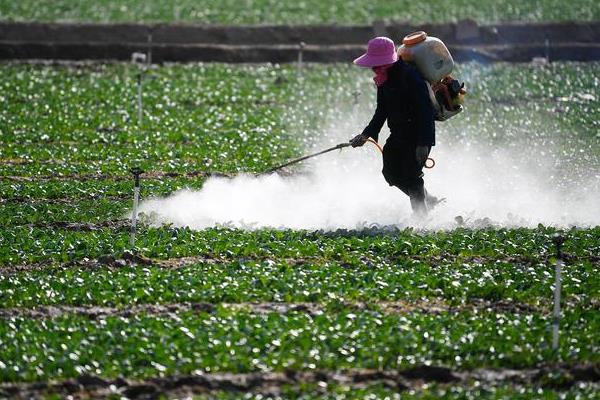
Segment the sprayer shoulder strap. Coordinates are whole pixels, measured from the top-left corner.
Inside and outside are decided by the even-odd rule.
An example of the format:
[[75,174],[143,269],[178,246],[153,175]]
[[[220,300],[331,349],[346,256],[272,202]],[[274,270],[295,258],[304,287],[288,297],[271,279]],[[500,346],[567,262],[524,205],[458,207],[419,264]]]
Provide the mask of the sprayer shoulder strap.
[[430,100],[433,106],[436,119],[442,114],[443,114],[443,110],[436,97],[431,85],[428,81],[424,81],[427,87]]

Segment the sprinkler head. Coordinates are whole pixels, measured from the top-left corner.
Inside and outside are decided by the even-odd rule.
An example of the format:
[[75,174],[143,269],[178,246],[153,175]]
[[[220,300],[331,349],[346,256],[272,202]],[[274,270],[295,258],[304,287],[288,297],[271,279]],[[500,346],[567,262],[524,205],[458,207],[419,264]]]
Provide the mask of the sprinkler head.
[[555,245],[559,246],[563,244],[565,242],[565,238],[562,234],[558,233],[554,234],[552,239]]
[[566,239],[562,234],[558,233],[554,234],[552,239],[554,244],[555,244],[557,252],[557,257],[560,258],[562,257],[562,246],[564,243]]
[[130,169],[130,173],[134,176],[135,186],[138,187],[139,187],[140,183],[140,176],[144,171],[140,168],[137,166]]
[[137,166],[130,169],[130,173],[134,175],[134,176],[138,176],[142,174],[144,171],[138,166]]

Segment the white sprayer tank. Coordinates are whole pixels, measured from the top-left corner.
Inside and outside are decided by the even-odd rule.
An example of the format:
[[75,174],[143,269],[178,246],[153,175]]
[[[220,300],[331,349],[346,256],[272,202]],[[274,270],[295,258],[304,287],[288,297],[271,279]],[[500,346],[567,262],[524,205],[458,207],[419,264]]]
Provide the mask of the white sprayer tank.
[[426,32],[419,31],[407,35],[403,40],[403,44],[399,47],[398,52],[401,58],[405,61],[414,64],[425,79],[432,84],[436,83],[451,73],[454,63],[451,55],[444,43],[439,38],[428,36]]

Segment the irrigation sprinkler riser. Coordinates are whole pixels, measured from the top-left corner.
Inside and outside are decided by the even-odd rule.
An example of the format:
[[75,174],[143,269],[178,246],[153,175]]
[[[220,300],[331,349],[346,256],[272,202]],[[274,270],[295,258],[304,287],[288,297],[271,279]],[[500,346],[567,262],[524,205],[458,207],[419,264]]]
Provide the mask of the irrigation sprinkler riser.
[[132,247],[135,246],[135,238],[137,226],[137,210],[139,202],[139,198],[140,188],[135,186],[134,191],[134,198],[132,216],[131,234],[130,239],[130,244]]
[[562,264],[562,260],[559,258],[556,263],[555,270],[555,279],[554,300],[553,323],[553,328],[552,349],[557,351],[559,346],[559,329],[560,317],[561,309],[560,311],[561,289],[561,280]]
[[147,42],[148,40],[148,51],[147,64],[150,65],[152,64],[152,58],[153,40],[153,36],[151,32],[150,34],[149,32]]
[[554,306],[553,311],[552,334],[552,347],[553,351],[558,351],[559,345],[559,338],[560,318],[561,312],[560,308],[561,294],[561,276],[563,264],[562,255],[562,245],[564,244],[565,238],[559,235],[556,235],[553,240],[556,247],[555,281],[554,290]]
[[303,51],[306,43],[302,42],[300,43],[299,43],[298,62],[297,64],[298,74],[300,76],[302,75],[303,63]]
[[135,238],[137,226],[137,211],[139,202],[140,188],[140,175],[143,171],[138,167],[131,169],[134,179],[134,197],[132,215],[132,220],[130,240],[130,244],[133,248],[135,245]]
[[141,126],[142,124],[143,109],[142,96],[142,84],[143,76],[141,71],[138,75],[137,100],[138,124]]

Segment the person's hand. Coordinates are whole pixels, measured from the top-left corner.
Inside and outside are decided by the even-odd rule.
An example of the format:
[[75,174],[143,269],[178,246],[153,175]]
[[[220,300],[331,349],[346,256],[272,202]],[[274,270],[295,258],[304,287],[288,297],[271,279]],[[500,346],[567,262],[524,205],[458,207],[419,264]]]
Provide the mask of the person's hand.
[[360,134],[350,140],[349,143],[350,143],[352,147],[359,147],[363,145],[367,142],[368,138],[366,135]]
[[417,163],[420,165],[424,165],[427,159],[429,154],[430,148],[429,146],[421,146],[421,145],[416,147],[416,152],[415,154]]

